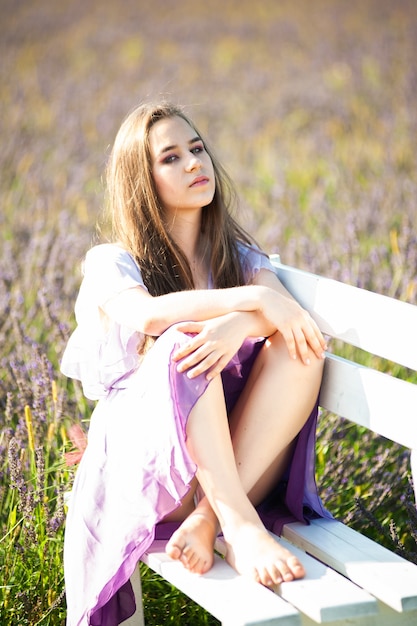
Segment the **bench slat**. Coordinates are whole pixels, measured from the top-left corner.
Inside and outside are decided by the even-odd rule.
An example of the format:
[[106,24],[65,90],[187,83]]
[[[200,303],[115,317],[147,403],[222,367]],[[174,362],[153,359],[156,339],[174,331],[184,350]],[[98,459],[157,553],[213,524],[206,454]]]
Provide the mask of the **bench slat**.
[[281,281],[292,294],[312,315],[324,333],[379,356],[410,368],[417,370],[417,333],[410,334],[410,329],[417,328],[417,307],[401,301],[297,269],[281,264],[278,256],[272,255],[271,260]]
[[417,449],[417,385],[396,378],[349,361],[340,357],[329,354],[326,361],[319,401],[321,406],[330,411],[368,428],[406,447]]
[[214,616],[225,626],[300,626],[301,622],[298,611],[278,596],[255,582],[238,575],[223,559],[216,555],[214,566],[204,575],[193,574],[186,570],[180,562],[172,560],[165,552],[166,541],[157,540],[152,545],[142,559],[146,564]]
[[[377,605],[375,599],[366,592],[355,585],[332,569],[317,561],[303,551],[288,542],[284,539],[273,535],[277,541],[299,558],[306,570],[306,576],[302,579],[284,583],[279,586],[276,593],[295,607],[304,615],[319,623],[329,623],[337,620],[357,618],[377,614]],[[220,538],[216,541],[216,547],[220,553],[225,553],[224,541]]]
[[395,554],[352,529],[337,521],[320,519],[314,521],[308,526],[297,522],[285,525],[283,531],[283,536],[293,543],[314,556],[347,577],[393,609],[399,612],[417,610],[417,566]]

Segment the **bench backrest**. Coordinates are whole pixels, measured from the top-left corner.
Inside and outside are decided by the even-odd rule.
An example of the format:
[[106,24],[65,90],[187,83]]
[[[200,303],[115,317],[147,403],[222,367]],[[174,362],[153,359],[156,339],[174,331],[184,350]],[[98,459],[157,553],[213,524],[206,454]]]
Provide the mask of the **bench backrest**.
[[[304,308],[308,310],[326,336],[336,339],[411,370],[417,370],[417,306],[281,264],[279,255],[272,255],[271,260],[282,283]],[[333,413],[340,415],[412,450],[412,466],[415,488],[417,484],[417,385],[378,370],[329,353],[327,357],[320,396],[320,405]]]

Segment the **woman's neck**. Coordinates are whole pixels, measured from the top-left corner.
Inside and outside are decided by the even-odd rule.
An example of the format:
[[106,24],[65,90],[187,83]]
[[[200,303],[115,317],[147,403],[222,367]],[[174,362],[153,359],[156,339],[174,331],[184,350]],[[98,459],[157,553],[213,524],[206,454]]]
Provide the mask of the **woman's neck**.
[[201,219],[192,219],[193,216],[188,215],[183,217],[177,218],[173,222],[169,231],[175,242],[180,248],[185,255],[190,266],[194,284],[197,289],[206,289],[208,285],[210,266],[210,259],[206,239],[201,233]]
[[205,254],[205,248],[201,233],[201,216],[195,216],[187,215],[185,216],[176,216],[172,223],[168,227],[169,233],[185,255],[191,265],[200,261]]

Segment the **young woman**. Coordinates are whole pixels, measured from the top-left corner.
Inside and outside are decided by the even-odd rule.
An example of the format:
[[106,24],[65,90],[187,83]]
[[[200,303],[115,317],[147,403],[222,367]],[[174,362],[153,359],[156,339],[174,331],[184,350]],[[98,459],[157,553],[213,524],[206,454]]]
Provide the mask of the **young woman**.
[[305,518],[306,510],[324,515],[314,484],[314,451],[315,407],[323,369],[325,342],[316,324],[280,284],[269,261],[233,219],[229,210],[233,196],[228,178],[204,142],[200,133],[180,108],[164,103],[137,107],[124,121],[115,141],[107,171],[109,201],[114,227],[114,241],[91,248],[84,262],[84,276],[76,306],[77,327],[68,344],[61,364],[64,374],[82,381],[86,397],[99,400],[91,419],[88,446],[78,469],[66,525],[65,568],[69,625],[115,626],[135,612],[129,580],[139,558],[159,533],[170,533],[166,552],[196,574],[208,571],[212,564],[215,536],[222,531],[227,547],[227,561],[238,571],[268,587],[305,576],[302,564],[269,535],[263,522],[278,532],[285,521]]

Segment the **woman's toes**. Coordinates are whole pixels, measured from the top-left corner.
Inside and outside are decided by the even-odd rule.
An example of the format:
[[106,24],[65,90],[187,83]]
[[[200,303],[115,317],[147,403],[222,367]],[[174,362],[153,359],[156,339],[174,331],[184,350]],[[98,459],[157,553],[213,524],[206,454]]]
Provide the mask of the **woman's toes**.
[[169,556],[173,559],[176,560],[180,560],[182,556],[182,549],[175,543],[173,543],[169,542],[166,547],[166,551],[168,555]]
[[197,566],[199,559],[198,555],[193,551],[191,547],[187,545],[183,550],[182,556],[180,560],[186,568],[192,571]]
[[295,578],[301,578],[306,575],[305,574],[305,570],[303,566],[296,556],[291,556],[287,561],[289,567]]
[[304,568],[296,556],[292,554],[279,543],[273,539],[265,529],[256,524],[247,524],[234,533],[227,537],[227,548],[226,561],[241,574],[250,576],[265,586],[271,587],[303,577],[305,573]]
[[286,564],[283,560],[279,559],[274,563],[270,567],[269,573],[271,580],[271,586],[278,585],[284,581],[288,581],[294,579],[289,569]]
[[260,582],[265,586],[269,588],[275,587],[273,586],[278,583],[273,579],[276,577],[271,576],[266,570],[260,578]]

